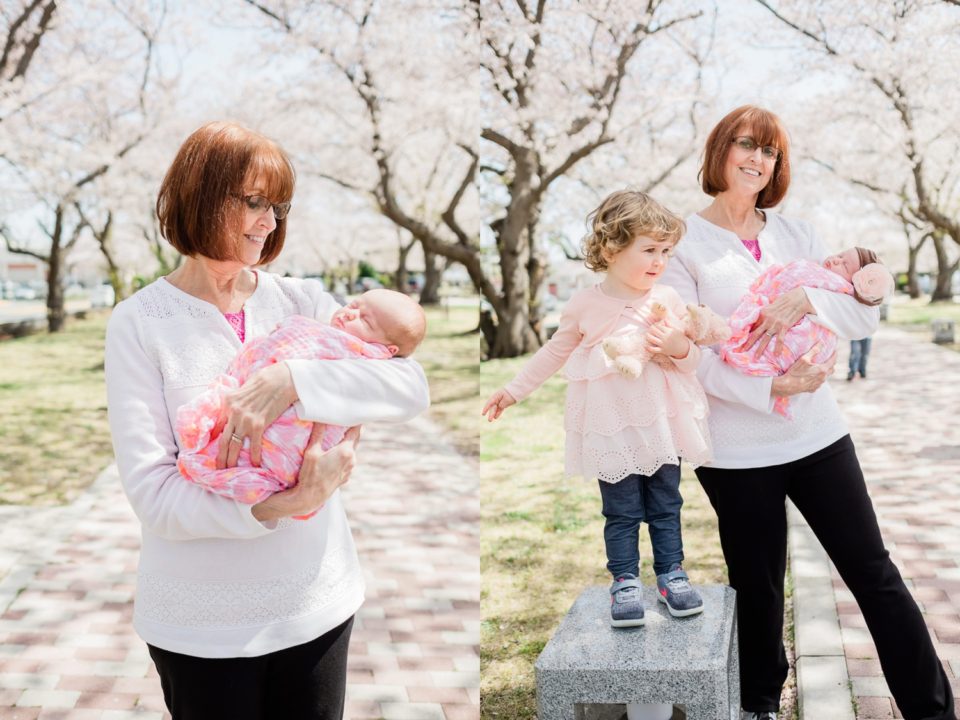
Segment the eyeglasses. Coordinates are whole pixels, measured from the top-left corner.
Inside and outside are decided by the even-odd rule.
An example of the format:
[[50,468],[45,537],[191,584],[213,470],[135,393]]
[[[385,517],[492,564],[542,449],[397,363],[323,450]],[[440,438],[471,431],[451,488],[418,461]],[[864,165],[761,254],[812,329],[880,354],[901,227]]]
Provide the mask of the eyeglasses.
[[736,145],[742,150],[748,153],[752,153],[759,147],[761,147],[761,152],[764,158],[776,161],[782,156],[782,152],[777,148],[769,145],[761,146],[751,137],[747,136],[743,136],[733,138],[732,143]]
[[276,220],[283,220],[288,213],[291,207],[291,203],[287,202],[283,203],[272,203],[265,197],[258,195],[246,195],[239,196],[244,202],[250,211],[259,215],[265,213],[268,209],[272,208],[274,216]]

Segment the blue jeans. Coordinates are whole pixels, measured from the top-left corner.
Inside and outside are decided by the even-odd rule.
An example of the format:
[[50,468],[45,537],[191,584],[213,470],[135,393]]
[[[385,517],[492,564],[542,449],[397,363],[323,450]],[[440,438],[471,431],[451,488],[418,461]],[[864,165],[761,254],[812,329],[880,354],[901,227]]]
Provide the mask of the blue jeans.
[[607,567],[615,579],[628,573],[639,577],[639,526],[644,520],[648,525],[654,562],[653,566],[656,574],[668,573],[674,565],[683,561],[680,513],[683,501],[679,491],[680,469],[678,465],[662,465],[652,476],[630,475],[614,484],[599,480],[602,502],[602,513],[605,518],[604,537],[608,562]]
[[853,377],[858,371],[861,377],[866,377],[866,367],[871,345],[871,338],[869,337],[860,340],[851,340],[849,363],[849,376]]

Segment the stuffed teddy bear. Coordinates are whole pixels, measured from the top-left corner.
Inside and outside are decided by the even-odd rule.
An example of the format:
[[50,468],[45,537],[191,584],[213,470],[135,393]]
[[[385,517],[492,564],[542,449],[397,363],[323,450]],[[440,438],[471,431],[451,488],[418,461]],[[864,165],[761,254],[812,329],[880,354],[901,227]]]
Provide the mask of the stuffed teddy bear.
[[[664,355],[651,355],[646,349],[645,337],[648,331],[639,329],[626,334],[604,339],[602,345],[604,352],[614,361],[614,365],[621,374],[627,377],[636,378],[640,376],[646,363],[652,359],[663,367],[669,365],[672,361]],[[726,321],[704,305],[689,304],[683,323],[682,330],[689,339],[698,345],[709,345],[729,339],[731,333]],[[652,303],[649,314],[651,326],[666,320],[667,308],[660,303]]]

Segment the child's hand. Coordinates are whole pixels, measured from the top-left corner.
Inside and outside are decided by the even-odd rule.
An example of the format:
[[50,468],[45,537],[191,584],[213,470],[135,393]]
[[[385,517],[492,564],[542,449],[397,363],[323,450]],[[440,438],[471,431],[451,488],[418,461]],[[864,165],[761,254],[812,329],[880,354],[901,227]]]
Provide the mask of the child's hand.
[[489,398],[482,411],[481,414],[487,416],[488,423],[498,419],[504,410],[512,405],[516,404],[516,399],[508,392],[504,389],[499,389]]
[[690,342],[683,332],[664,323],[655,323],[648,331],[646,336],[647,350],[652,354],[663,354],[675,359],[682,359],[688,355]]

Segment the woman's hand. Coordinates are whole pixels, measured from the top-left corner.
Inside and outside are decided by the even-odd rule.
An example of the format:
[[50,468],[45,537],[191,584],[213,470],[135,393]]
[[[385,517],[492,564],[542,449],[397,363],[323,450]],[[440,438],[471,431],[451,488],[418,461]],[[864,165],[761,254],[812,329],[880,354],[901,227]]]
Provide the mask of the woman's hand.
[[249,438],[251,462],[256,467],[261,463],[262,432],[298,399],[290,372],[286,364],[281,362],[263,368],[255,373],[239,388],[226,395],[221,413],[222,431],[217,463],[217,469],[235,466],[245,438]]
[[809,301],[803,287],[798,287],[782,295],[761,310],[757,320],[741,347],[745,352],[757,345],[755,357],[760,357],[771,341],[776,338],[775,352],[782,352],[783,341],[789,329],[807,314],[814,314],[815,310]]
[[666,355],[674,359],[683,359],[688,355],[691,342],[681,330],[660,322],[651,326],[646,335],[646,350],[652,354],[659,354]]
[[340,443],[324,452],[319,441],[322,436],[324,424],[315,422],[304,456],[296,485],[288,490],[275,494],[252,507],[253,516],[262,522],[296,515],[308,515],[322,506],[336,490],[347,482],[355,465],[355,452],[360,436],[360,427],[352,427],[345,434]]
[[499,418],[503,411],[516,403],[516,399],[507,391],[501,388],[492,394],[481,411],[481,415],[486,415],[489,423]]
[[774,378],[771,389],[771,395],[775,397],[788,397],[799,393],[816,391],[833,372],[836,359],[836,351],[822,363],[813,363],[812,358],[819,352],[820,346],[816,346],[796,361],[784,375]]

